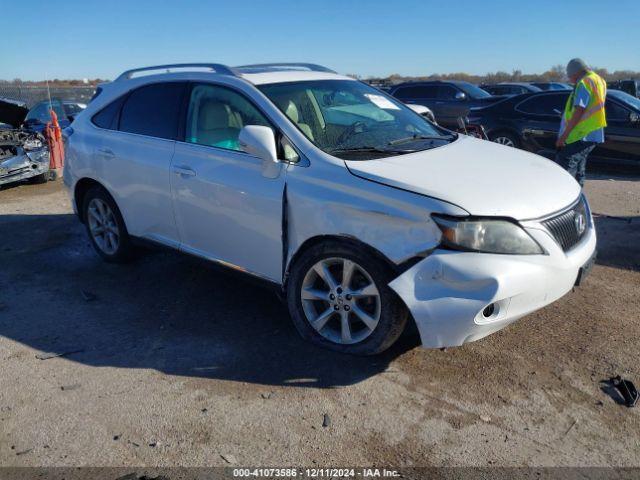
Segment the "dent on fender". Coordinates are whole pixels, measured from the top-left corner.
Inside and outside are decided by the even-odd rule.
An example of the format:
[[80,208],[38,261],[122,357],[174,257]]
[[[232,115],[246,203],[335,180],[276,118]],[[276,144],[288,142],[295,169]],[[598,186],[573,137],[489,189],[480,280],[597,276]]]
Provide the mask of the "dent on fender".
[[[435,200],[423,197],[421,201],[416,201],[417,195],[362,180],[347,173],[345,179],[336,178],[331,181],[316,180],[308,176],[296,175],[297,168],[290,168],[287,173],[283,219],[283,242],[286,246],[283,273],[287,270],[292,258],[305,241],[318,236],[340,236],[358,240],[377,250],[393,263],[399,265],[408,260],[431,251],[439,244],[440,232],[428,213],[436,209]],[[358,188],[359,182],[367,182],[362,188]]]

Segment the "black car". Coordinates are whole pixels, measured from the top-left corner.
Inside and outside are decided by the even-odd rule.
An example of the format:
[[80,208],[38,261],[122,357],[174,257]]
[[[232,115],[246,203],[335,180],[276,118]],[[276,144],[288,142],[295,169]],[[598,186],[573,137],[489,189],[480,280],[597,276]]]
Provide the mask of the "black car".
[[560,82],[531,82],[530,84],[539,88],[545,91],[554,90],[552,91],[559,90],[572,90],[572,86],[566,83]]
[[505,95],[516,95],[525,93],[540,92],[542,89],[531,84],[514,82],[505,82],[497,84],[482,84],[480,87],[492,95],[496,96]]
[[[506,145],[521,148],[552,158],[555,154],[555,145],[565,104],[571,91],[549,91],[538,93],[526,94],[510,97],[496,104],[471,111],[468,117],[469,124],[483,126],[490,140]],[[605,106],[608,126],[605,130],[605,143],[597,146],[590,158],[602,161],[640,165],[640,100],[620,91],[608,90]]]
[[460,81],[427,81],[425,82],[411,82],[399,84],[392,88],[389,93],[404,103],[423,105],[432,110],[439,125],[451,128],[456,128],[458,124],[458,117],[466,117],[471,107],[478,107],[490,104],[501,99],[501,97],[494,97],[479,87],[468,82]]
[[628,94],[637,98],[640,98],[640,80],[620,80],[607,83],[608,89],[620,90]]

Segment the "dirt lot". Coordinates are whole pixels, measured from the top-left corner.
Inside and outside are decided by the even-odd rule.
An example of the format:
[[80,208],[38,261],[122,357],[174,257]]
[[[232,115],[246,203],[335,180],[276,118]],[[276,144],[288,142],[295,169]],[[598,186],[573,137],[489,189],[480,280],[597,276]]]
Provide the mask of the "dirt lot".
[[[479,342],[446,351],[421,349],[411,332],[381,358],[352,358],[316,349],[298,339],[284,307],[268,289],[196,259],[167,252],[149,252],[129,266],[105,265],[90,248],[83,227],[73,215],[61,182],[40,186],[26,185],[0,190],[0,464],[15,466],[223,465],[324,466],[412,465],[537,466],[571,465],[640,466],[640,407],[632,409],[619,405],[601,389],[601,381],[619,373],[640,385],[640,179],[599,177],[589,180],[586,190],[597,218],[600,258],[586,284],[556,303]],[[67,354],[58,358],[38,359],[44,352]]]

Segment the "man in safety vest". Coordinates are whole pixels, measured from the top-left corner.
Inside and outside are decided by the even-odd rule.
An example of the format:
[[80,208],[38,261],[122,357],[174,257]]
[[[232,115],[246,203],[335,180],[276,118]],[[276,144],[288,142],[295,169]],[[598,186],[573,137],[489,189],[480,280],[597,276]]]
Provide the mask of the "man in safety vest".
[[575,85],[575,86],[566,103],[556,144],[558,151],[556,155],[556,162],[562,166],[583,186],[584,182],[587,157],[597,144],[604,142],[604,129],[607,125],[605,111],[606,81],[590,69],[582,59],[576,58],[569,62],[566,69],[567,75]]

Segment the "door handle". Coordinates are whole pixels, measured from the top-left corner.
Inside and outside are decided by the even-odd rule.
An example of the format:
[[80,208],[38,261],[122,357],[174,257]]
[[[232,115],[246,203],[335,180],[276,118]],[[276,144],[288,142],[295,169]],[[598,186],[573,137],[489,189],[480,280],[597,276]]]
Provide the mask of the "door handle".
[[108,159],[115,157],[115,156],[114,152],[110,149],[106,148],[100,148],[97,150],[100,155]]
[[183,177],[192,176],[196,176],[196,172],[190,168],[186,167],[182,167],[176,166],[177,167],[173,167],[173,170],[176,175],[179,175]]

